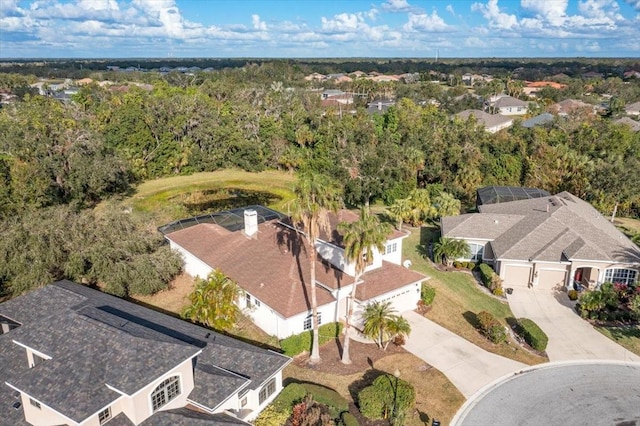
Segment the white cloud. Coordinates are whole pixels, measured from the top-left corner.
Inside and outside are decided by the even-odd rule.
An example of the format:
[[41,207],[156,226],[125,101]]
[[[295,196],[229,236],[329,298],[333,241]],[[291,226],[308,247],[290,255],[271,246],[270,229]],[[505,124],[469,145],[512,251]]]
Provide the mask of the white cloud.
[[534,12],[539,17],[556,26],[562,25],[564,23],[566,16],[566,11],[568,4],[568,0],[556,0],[552,1],[544,0],[543,1],[537,0],[521,0],[521,7]]
[[498,0],[488,0],[487,4],[479,3],[474,3],[471,7],[472,11],[480,11],[484,18],[488,20],[491,27],[498,29],[512,29],[517,26],[518,23],[515,15],[510,15],[502,12],[498,5]]
[[412,6],[405,0],[388,0],[380,6],[386,11],[393,12],[406,12],[411,10]]
[[485,42],[486,41],[484,41],[478,37],[469,37],[464,40],[464,43],[465,47],[476,48],[484,48],[487,46]]
[[448,4],[445,9],[450,14],[455,16],[455,12],[453,6],[450,4]]
[[434,10],[431,15],[425,14],[426,13],[418,14],[410,13],[408,22],[402,27],[407,31],[419,31],[440,32],[449,30],[450,28],[438,14]]
[[578,9],[585,17],[601,20],[608,19],[615,20],[624,19],[619,13],[619,6],[616,0],[586,0],[578,2]]
[[640,11],[640,0],[625,0],[626,2],[632,6],[637,10]]
[[344,13],[333,16],[333,19],[328,19],[324,17],[321,17],[322,30],[330,32],[353,32],[366,25],[363,16],[360,14],[353,14]]
[[267,28],[267,24],[260,19],[259,15],[255,14],[254,14],[250,17],[252,18],[252,22],[254,29],[262,31],[265,31],[269,28]]

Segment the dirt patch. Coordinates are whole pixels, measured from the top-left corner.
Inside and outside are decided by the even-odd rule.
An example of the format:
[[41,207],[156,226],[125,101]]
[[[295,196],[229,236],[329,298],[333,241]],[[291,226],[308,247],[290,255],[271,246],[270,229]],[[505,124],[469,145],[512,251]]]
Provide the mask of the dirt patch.
[[301,354],[294,359],[294,363],[299,367],[306,368],[320,372],[330,373],[336,375],[348,375],[365,371],[370,368],[374,368],[375,363],[382,358],[391,355],[399,353],[407,353],[402,347],[390,343],[385,352],[373,343],[361,343],[352,339],[350,342],[350,352],[351,364],[343,364],[341,361],[343,342],[343,335],[340,338],[322,345],[320,349],[321,362],[317,364],[309,364],[309,353]]
[[167,289],[150,296],[146,296],[138,295],[131,298],[143,303],[149,305],[159,308],[164,311],[170,312],[179,315],[189,303],[188,295],[193,291],[193,278],[185,273],[181,273],[172,281]]

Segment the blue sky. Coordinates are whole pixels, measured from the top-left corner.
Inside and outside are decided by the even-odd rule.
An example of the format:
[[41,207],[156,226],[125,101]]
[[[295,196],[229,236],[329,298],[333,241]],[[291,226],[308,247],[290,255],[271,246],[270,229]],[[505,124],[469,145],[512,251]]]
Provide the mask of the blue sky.
[[140,57],[237,57],[276,58],[347,57],[435,57],[437,51],[441,57],[640,57],[640,0],[387,0],[375,1],[347,0],[6,0],[0,0],[0,58],[117,58]]

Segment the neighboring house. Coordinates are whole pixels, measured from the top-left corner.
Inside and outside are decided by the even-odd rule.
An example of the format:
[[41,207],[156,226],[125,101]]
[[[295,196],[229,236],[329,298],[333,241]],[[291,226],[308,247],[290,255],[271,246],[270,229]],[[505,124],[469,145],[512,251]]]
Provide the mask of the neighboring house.
[[282,370],[292,360],[286,356],[266,350],[93,289],[67,281],[59,281],[0,304],[0,424],[16,426],[25,425],[142,425],[146,426],[175,425],[224,425],[247,424],[282,390]]
[[632,131],[636,132],[640,131],[640,122],[634,120],[628,117],[623,117],[619,119],[614,121],[614,123],[621,124],[628,126]]
[[562,192],[557,195],[495,204],[486,204],[478,207],[479,212],[441,219],[441,236],[468,241],[474,259],[481,259],[490,264],[503,280],[505,287],[525,287],[531,285],[549,289],[562,287],[569,288],[576,282],[591,288],[604,282],[618,282],[632,285],[637,283],[640,273],[640,249],[588,203],[567,192]]
[[525,115],[528,111],[528,103],[513,97],[509,96],[500,96],[491,107],[493,111],[499,114],[507,116],[512,115]]
[[625,111],[627,115],[640,116],[640,102],[636,102],[625,106]]
[[571,99],[567,99],[554,104],[549,106],[548,110],[552,113],[556,114],[560,116],[579,115],[595,115],[596,111],[596,106],[577,100]]
[[535,96],[541,90],[546,87],[550,87],[559,90],[565,89],[568,86],[565,84],[559,83],[552,81],[537,81],[533,82],[526,82],[526,86],[523,89],[523,93],[530,96]]
[[372,114],[382,114],[386,112],[391,106],[395,105],[395,101],[390,99],[382,99],[380,100],[375,100],[369,103],[368,104],[366,109],[367,113]]
[[468,120],[470,116],[474,116],[478,123],[484,126],[487,131],[491,133],[495,133],[503,129],[510,127],[513,123],[513,118],[498,114],[490,114],[480,110],[471,110],[473,109],[463,111],[455,115],[457,117],[463,120]]
[[[259,327],[269,334],[282,338],[311,329],[310,274],[309,248],[305,240],[289,224],[289,219],[284,215],[261,206],[251,206],[244,209],[238,209],[177,221],[160,228],[173,249],[183,255],[185,271],[193,276],[205,277],[215,269],[219,269],[242,288],[245,295],[238,303]],[[384,253],[373,252],[374,263],[368,267],[357,288],[355,314],[371,301],[390,301],[398,312],[414,309],[420,297],[420,284],[424,276],[401,266],[402,240],[409,234],[395,231],[388,236]],[[331,215],[332,234],[317,240],[316,283],[318,310],[321,324],[345,319],[347,311],[347,301],[354,283],[355,268],[353,264],[346,261],[341,236],[336,230],[337,222],[357,220],[358,214],[343,210],[337,215]]]
[[325,75],[315,72],[311,74],[304,77],[305,80],[308,81],[322,81],[326,80],[327,77]]
[[553,122],[555,117],[549,113],[543,113],[541,114],[526,120],[522,121],[521,126],[527,128],[532,128],[538,126],[543,126]]

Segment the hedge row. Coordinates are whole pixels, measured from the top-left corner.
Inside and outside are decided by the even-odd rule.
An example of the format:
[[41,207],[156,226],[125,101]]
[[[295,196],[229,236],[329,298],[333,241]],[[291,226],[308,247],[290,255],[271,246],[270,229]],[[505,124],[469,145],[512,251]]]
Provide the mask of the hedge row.
[[[280,346],[284,354],[288,356],[295,356],[305,351],[310,352],[313,338],[313,330],[309,330],[302,333],[288,337],[280,341]],[[334,339],[340,335],[342,331],[342,323],[330,323],[319,326],[319,343],[322,344]]]
[[506,333],[505,328],[491,313],[486,311],[483,311],[476,315],[478,322],[480,330],[484,336],[494,343],[500,343],[505,341],[507,336]]
[[546,349],[548,341],[548,337],[533,320],[525,318],[520,318],[517,322],[516,332],[533,348],[539,351],[543,351]]
[[485,287],[489,288],[492,282],[492,278],[494,274],[494,272],[492,268],[487,264],[483,263],[479,265],[478,270],[480,274],[481,279]]

